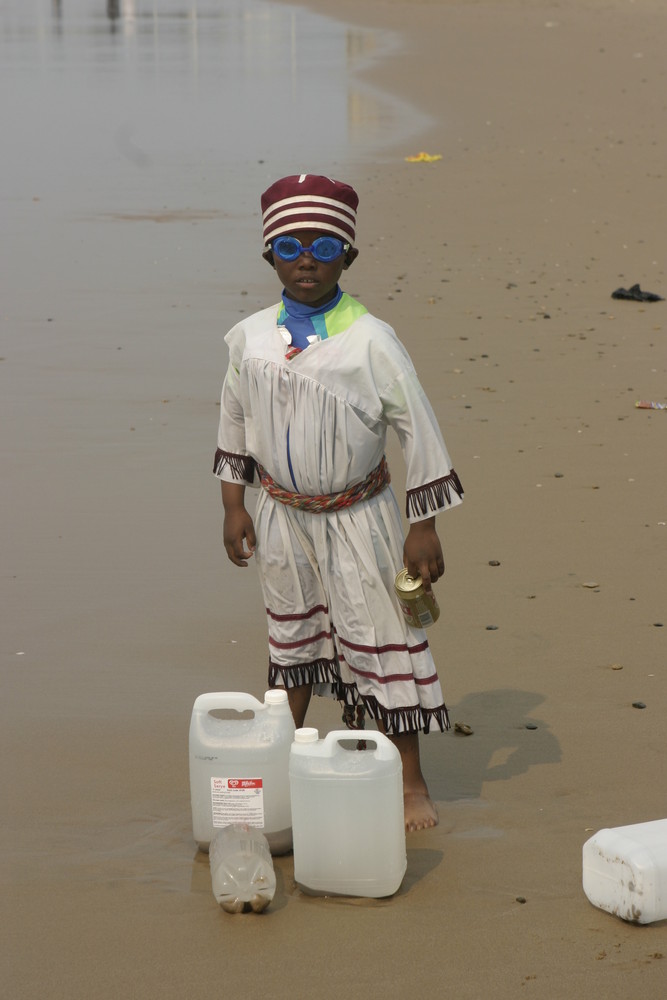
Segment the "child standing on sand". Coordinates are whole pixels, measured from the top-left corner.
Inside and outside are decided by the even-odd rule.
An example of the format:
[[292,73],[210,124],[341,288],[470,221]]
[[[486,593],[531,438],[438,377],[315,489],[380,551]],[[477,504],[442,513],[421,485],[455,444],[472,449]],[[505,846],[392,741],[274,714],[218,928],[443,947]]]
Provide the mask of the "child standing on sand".
[[[442,732],[450,723],[425,633],[406,625],[393,591],[394,578],[403,565],[429,588],[444,572],[443,552],[435,527],[435,514],[462,501],[463,492],[436,421],[408,355],[393,330],[339,288],[338,280],[359,254],[354,245],[358,195],[349,185],[321,176],[304,174],[281,178],[262,194],[264,256],[283,285],[282,301],[243,320],[228,333],[229,365],[222,390],[220,424],[214,471],[221,481],[226,555],[241,567],[255,554],[267,615],[269,639],[269,685],[286,687],[296,726],[302,727],[312,693],[331,695],[344,704],[344,719],[351,728],[361,728],[366,710],[397,747],[402,758],[406,830],[435,826],[439,819],[421,770],[418,738],[434,721]],[[384,453],[387,427],[397,432],[407,467],[406,513],[410,527],[405,539]],[[261,485],[254,522],[243,504],[246,486]]]

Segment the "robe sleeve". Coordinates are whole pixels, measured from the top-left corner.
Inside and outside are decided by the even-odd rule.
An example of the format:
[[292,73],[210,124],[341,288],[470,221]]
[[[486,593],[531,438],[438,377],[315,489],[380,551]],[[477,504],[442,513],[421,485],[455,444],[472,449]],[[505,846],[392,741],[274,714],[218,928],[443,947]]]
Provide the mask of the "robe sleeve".
[[384,417],[397,433],[406,465],[406,516],[411,523],[423,520],[462,502],[463,487],[454,469],[432,407],[406,354],[402,356],[402,344],[398,359],[398,370],[393,377],[380,391]]
[[230,360],[221,395],[219,430],[213,470],[215,475],[223,481],[250,486],[255,484],[256,474],[256,462],[247,452],[246,445],[244,413],[239,390],[239,372],[242,350],[235,328],[227,337],[230,349]]

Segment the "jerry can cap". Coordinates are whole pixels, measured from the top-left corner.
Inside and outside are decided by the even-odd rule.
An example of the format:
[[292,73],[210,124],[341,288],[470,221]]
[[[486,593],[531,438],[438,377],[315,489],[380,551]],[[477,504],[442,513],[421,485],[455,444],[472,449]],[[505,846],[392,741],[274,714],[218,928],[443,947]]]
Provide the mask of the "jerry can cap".
[[294,736],[294,741],[298,743],[313,743],[318,741],[319,737],[319,733],[316,728],[304,727],[296,730]]
[[274,705],[282,704],[287,702],[288,698],[286,690],[282,688],[274,688],[265,692],[264,700],[265,704]]

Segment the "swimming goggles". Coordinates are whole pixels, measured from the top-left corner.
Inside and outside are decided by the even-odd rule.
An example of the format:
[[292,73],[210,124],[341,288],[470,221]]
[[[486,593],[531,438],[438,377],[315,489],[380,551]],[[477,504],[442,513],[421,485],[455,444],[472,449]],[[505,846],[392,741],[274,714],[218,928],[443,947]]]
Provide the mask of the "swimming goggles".
[[350,243],[345,243],[336,237],[322,236],[314,240],[311,246],[304,247],[298,239],[292,236],[280,236],[270,242],[271,249],[278,258],[284,261],[294,261],[304,252],[310,253],[315,260],[325,263],[333,262],[350,249]]

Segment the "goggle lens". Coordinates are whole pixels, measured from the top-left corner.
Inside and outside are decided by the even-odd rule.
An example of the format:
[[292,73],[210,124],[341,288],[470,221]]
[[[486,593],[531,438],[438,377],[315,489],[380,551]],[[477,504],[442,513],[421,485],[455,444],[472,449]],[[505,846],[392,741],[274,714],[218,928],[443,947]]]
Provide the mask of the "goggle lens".
[[310,252],[314,258],[320,262],[327,263],[334,261],[349,249],[350,244],[346,244],[334,237],[325,236],[317,238],[310,247],[304,247],[297,238],[289,236],[281,236],[272,241],[271,245],[272,251],[283,261],[294,261],[304,252]]

